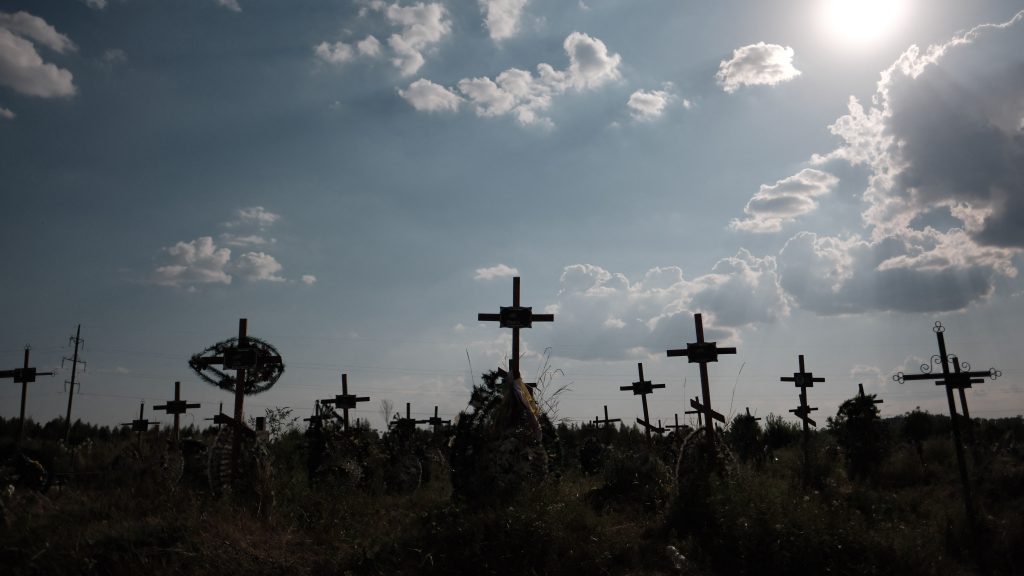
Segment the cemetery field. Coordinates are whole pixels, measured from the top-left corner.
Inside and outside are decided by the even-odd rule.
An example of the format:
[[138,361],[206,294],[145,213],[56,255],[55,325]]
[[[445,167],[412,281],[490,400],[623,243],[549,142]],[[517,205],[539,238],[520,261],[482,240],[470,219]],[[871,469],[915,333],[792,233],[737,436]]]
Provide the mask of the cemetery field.
[[[87,440],[72,453],[31,434],[23,450],[43,465],[55,482],[43,492],[8,465],[3,496],[0,561],[4,574],[352,574],[1021,574],[1024,570],[1024,430],[1021,419],[975,422],[974,441],[967,448],[977,520],[973,530],[966,518],[954,450],[942,417],[931,417],[930,433],[908,441],[901,419],[885,420],[888,448],[867,476],[853,478],[835,434],[825,430],[813,434],[808,468],[795,430],[766,457],[762,449],[749,458],[732,425],[719,434],[731,452],[729,465],[699,478],[677,478],[678,443],[671,435],[648,442],[639,431],[558,425],[559,455],[546,475],[508,495],[467,499],[454,496],[446,457],[447,433],[416,431],[426,445],[442,448],[425,462],[419,487],[393,494],[386,479],[342,482],[323,477],[310,487],[307,437],[294,427],[276,434],[267,445],[272,465],[271,493],[214,495],[187,472],[170,482],[159,461],[167,434],[154,431],[142,436],[142,452],[136,456],[138,437],[122,432]],[[3,453],[7,463],[15,450],[8,440]]]

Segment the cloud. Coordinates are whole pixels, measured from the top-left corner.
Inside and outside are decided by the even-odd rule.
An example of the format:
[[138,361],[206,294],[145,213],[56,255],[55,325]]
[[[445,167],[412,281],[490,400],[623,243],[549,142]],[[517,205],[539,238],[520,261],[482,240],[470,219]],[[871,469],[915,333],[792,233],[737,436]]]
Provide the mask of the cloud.
[[518,276],[519,272],[518,269],[503,264],[499,264],[495,266],[475,269],[474,280],[491,280],[497,278]]
[[579,359],[619,359],[648,354],[663,354],[664,350],[694,338],[693,312],[704,313],[707,339],[735,340],[738,328],[761,323],[770,323],[789,313],[788,302],[779,284],[775,260],[771,258],[757,258],[742,249],[736,256],[720,260],[710,273],[687,280],[680,268],[672,266],[651,268],[639,281],[632,281],[625,276],[587,263],[564,267],[557,302],[546,309],[556,314],[553,339],[561,356]]
[[355,56],[355,52],[351,45],[341,42],[329,43],[327,42],[322,42],[315,47],[314,52],[315,56],[328,63],[339,65],[353,60]]
[[773,185],[761,185],[760,189],[747,203],[744,210],[748,217],[743,220],[733,219],[729,228],[751,232],[778,232],[784,223],[792,222],[795,218],[814,211],[818,206],[816,198],[833,191],[839,180],[832,174],[811,168],[805,168],[796,174],[778,181]]
[[782,285],[800,307],[828,315],[890,310],[918,312],[957,311],[993,295],[998,279],[1017,276],[1014,260],[1024,247],[1024,159],[1024,61],[1014,29],[1024,23],[1024,10],[1005,23],[981,25],[924,51],[912,45],[882,75],[868,107],[850,97],[848,111],[828,128],[843,142],[834,151],[811,157],[811,164],[824,168],[836,162],[866,168],[867,174],[862,221],[866,234],[839,237],[802,232],[790,239],[778,257]]
[[58,53],[72,52],[77,51],[77,46],[65,35],[60,33],[52,26],[47,23],[41,18],[22,11],[12,14],[0,12],[0,27],[26,39],[42,45]]
[[237,210],[235,219],[224,224],[230,228],[246,225],[255,226],[262,229],[269,227],[275,223],[280,219],[280,215],[269,211],[261,206],[253,206]]
[[34,41],[58,53],[62,53],[77,50],[70,39],[57,31],[42,19],[24,12],[12,14],[0,12],[0,85],[5,85],[23,94],[47,98],[73,96],[76,91],[71,72],[44,61],[36,50]]
[[821,314],[847,314],[878,311],[933,312],[958,310],[993,294],[995,276],[1016,276],[1016,271],[1010,261],[1012,254],[1009,250],[994,247],[982,248],[973,243],[961,229],[943,233],[930,228],[923,231],[904,232],[869,240],[855,236],[840,238],[800,232],[788,241],[777,257],[781,285],[801,308]]
[[442,111],[456,111],[463,100],[462,98],[447,88],[421,78],[411,83],[407,89],[398,91],[400,96],[412,105],[416,110],[429,112]]
[[802,73],[793,66],[794,50],[790,47],[761,42],[735,49],[731,59],[721,61],[716,77],[717,83],[728,93],[732,93],[742,86],[759,85],[772,85],[791,80]]
[[102,10],[106,8],[108,4],[108,0],[85,0],[86,5],[90,8],[97,10]]
[[301,281],[302,283],[310,286],[315,284],[317,281],[317,277],[309,274],[301,275]]
[[438,3],[418,3],[411,6],[401,6],[393,3],[382,10],[389,22],[402,28],[400,33],[392,34],[388,39],[388,44],[394,53],[392,62],[404,76],[415,74],[425,62],[423,52],[431,48],[442,40],[451,30],[451,22],[447,18],[446,8]]
[[366,38],[356,43],[356,47],[359,53],[362,55],[370,57],[376,57],[380,55],[381,51],[381,45],[378,39],[372,35],[368,35]]
[[642,90],[636,90],[629,98],[627,102],[627,106],[630,110],[630,114],[635,120],[644,121],[651,121],[661,117],[673,97],[669,92],[661,90],[646,91]]
[[160,285],[178,287],[188,287],[205,284],[231,284],[232,276],[225,271],[230,260],[231,250],[226,248],[217,248],[210,236],[204,236],[188,242],[179,242],[172,246],[163,249],[170,262],[157,268],[151,276],[151,282]]
[[480,7],[484,14],[484,21],[492,40],[499,41],[513,37],[518,33],[521,16],[527,0],[479,0]]
[[282,282],[286,279],[278,275],[282,269],[282,265],[272,256],[263,252],[246,252],[239,257],[232,265],[231,269],[239,276],[251,281],[259,281]]
[[7,120],[14,119],[17,115],[9,109],[0,106],[0,118],[9,119]]
[[262,236],[253,234],[245,235],[237,235],[226,233],[221,235],[221,239],[223,243],[229,246],[246,248],[244,247],[260,246],[277,243],[274,239],[267,239]]
[[[493,79],[487,77],[465,78],[458,82],[458,90],[472,106],[475,113],[481,117],[514,116],[520,125],[552,126],[551,120],[544,116],[543,112],[550,108],[553,97],[569,90],[581,91],[595,88],[620,78],[619,66],[622,58],[617,54],[610,53],[602,41],[578,32],[572,32],[562,44],[569,59],[569,66],[563,70],[557,70],[547,63],[537,64],[537,75],[528,71],[512,68],[506,70]],[[456,94],[444,88],[450,101]]]
[[104,51],[102,58],[103,62],[111,65],[123,63],[127,61],[127,56],[124,50],[117,48],[112,48]]
[[237,0],[215,0],[216,4],[229,10],[236,12],[241,12],[242,9]]

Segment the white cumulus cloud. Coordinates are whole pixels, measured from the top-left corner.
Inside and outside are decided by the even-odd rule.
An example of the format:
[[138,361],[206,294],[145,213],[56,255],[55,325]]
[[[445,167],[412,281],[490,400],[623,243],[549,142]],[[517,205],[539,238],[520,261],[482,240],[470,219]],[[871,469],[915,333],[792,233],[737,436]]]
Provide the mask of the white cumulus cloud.
[[252,281],[260,281],[283,282],[285,279],[279,275],[283,267],[273,256],[262,252],[246,252],[234,261],[231,268],[234,273],[243,278]]
[[215,0],[217,5],[232,11],[241,13],[242,9],[237,0]]
[[790,47],[761,42],[735,49],[731,59],[721,61],[716,77],[717,83],[729,94],[743,86],[760,85],[774,85],[791,80],[802,73],[793,65],[794,50]]
[[839,180],[832,174],[811,168],[805,168],[796,174],[778,181],[772,185],[761,185],[760,189],[748,202],[744,208],[747,218],[743,220],[734,219],[729,226],[733,229],[754,232],[778,232],[784,223],[792,222],[797,217],[814,211],[818,206],[816,198],[833,191]]
[[673,98],[672,94],[663,90],[654,90],[650,91],[636,90],[629,98],[627,102],[627,106],[630,110],[630,114],[634,119],[642,121],[650,121],[661,117],[669,104]]
[[301,275],[301,282],[307,285],[314,285],[317,281],[317,277],[309,274]]
[[417,3],[410,6],[401,6],[397,4],[388,5],[384,11],[386,18],[393,24],[401,27],[401,32],[393,34],[388,38],[388,44],[394,54],[392,62],[402,75],[408,76],[416,73],[425,62],[423,52],[438,44],[451,30],[451,22],[447,17],[447,12],[443,5],[438,3]]
[[169,262],[156,268],[151,277],[151,281],[156,284],[177,287],[191,287],[204,284],[231,284],[232,276],[225,271],[230,260],[231,252],[229,248],[218,248],[211,237],[204,236],[188,242],[179,242],[172,246],[163,249]]
[[510,267],[504,264],[499,264],[495,266],[475,269],[474,280],[491,280],[497,278],[518,276],[519,272],[516,268]]
[[73,52],[77,49],[71,40],[40,18],[22,11],[14,14],[0,12],[0,85],[5,85],[23,94],[47,98],[73,96],[76,91],[71,72],[43,60],[35,48],[37,43],[57,53]]
[[492,40],[499,41],[513,37],[518,33],[523,10],[527,4],[527,0],[478,0],[484,16],[484,21]]
[[406,89],[398,91],[400,96],[417,110],[429,112],[444,111],[456,111],[463,100],[459,95],[442,86],[421,78],[411,83]]
[[9,119],[7,120],[14,119],[17,115],[9,109],[0,106],[0,118]]

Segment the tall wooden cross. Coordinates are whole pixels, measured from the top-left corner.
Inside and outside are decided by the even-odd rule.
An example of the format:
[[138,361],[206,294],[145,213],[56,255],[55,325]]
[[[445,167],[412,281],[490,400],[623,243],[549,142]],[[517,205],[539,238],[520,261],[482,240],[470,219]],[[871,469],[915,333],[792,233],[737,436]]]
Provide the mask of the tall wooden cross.
[[621,418],[609,419],[608,409],[607,405],[604,405],[604,420],[600,419],[600,417],[596,417],[594,421],[595,425],[599,426],[603,424],[606,429],[610,423],[621,422]]
[[628,390],[633,392],[634,395],[640,395],[642,400],[642,404],[644,419],[637,418],[637,422],[643,425],[648,440],[649,440],[652,428],[656,428],[651,425],[650,421],[646,396],[653,393],[653,389],[665,388],[665,384],[652,384],[652,382],[644,379],[643,368],[642,362],[638,364],[639,381],[635,382],[628,386],[620,386],[620,390],[624,391]]
[[30,347],[26,346],[24,350],[24,358],[23,367],[10,370],[6,370],[0,371],[0,379],[11,378],[14,383],[21,383],[22,385],[20,404],[19,422],[16,443],[20,444],[23,438],[24,430],[27,389],[28,384],[36,381],[36,377],[44,375],[53,376],[54,372],[38,372],[37,367],[29,367],[30,351]]
[[343,413],[344,430],[349,430],[349,410],[354,410],[358,403],[370,401],[370,397],[361,397],[354,395],[348,393],[347,374],[342,373],[342,395],[337,395],[332,399],[321,400],[319,404],[328,406],[332,405],[336,409],[341,409]]
[[524,307],[520,305],[520,277],[516,276],[513,280],[513,304],[509,307],[500,307],[499,314],[487,313],[478,313],[478,321],[498,321],[501,328],[511,328],[513,332],[512,353],[509,363],[510,372],[513,382],[521,376],[519,369],[519,354],[520,346],[519,331],[523,328],[531,328],[533,322],[554,322],[554,314],[534,314],[531,307]]
[[[863,383],[858,383],[858,397],[866,397],[864,390]],[[874,398],[870,401],[874,404],[879,404],[884,403],[884,400]],[[956,371],[959,372],[959,369]]]
[[667,350],[668,357],[686,356],[689,363],[696,363],[700,364],[700,370],[703,404],[691,402],[691,406],[698,410],[705,410],[708,417],[704,419],[705,428],[710,439],[714,437],[714,429],[713,420],[718,419],[724,423],[724,416],[712,411],[710,401],[710,390],[707,366],[708,362],[717,362],[719,354],[736,354],[736,347],[727,347],[719,348],[716,342],[705,342],[702,318],[702,314],[698,313],[694,315],[697,342],[687,344],[685,349]]
[[180,381],[175,381],[175,388],[174,399],[167,402],[163,405],[153,407],[154,410],[162,410],[174,417],[172,440],[174,452],[177,452],[179,444],[179,421],[180,415],[185,413],[190,409],[199,408],[201,404],[195,403],[188,403],[180,398],[180,389],[181,385]]
[[[259,341],[250,341],[247,331],[247,318],[240,318],[238,328],[238,338],[233,345],[223,346],[220,355],[208,356],[195,355],[189,363],[203,378],[217,385],[221,385],[203,374],[202,370],[221,364],[224,370],[234,370],[234,422],[232,427],[236,432],[246,428],[243,407],[247,384],[247,371],[266,371],[268,368],[277,372],[268,386],[273,383],[283,370],[283,362],[281,356],[267,351],[273,349],[266,345],[259,346]],[[242,437],[240,433],[233,433],[231,457],[234,478],[238,479],[240,472]],[[215,422],[227,423],[224,417],[216,417]]]
[[[692,414],[696,414],[698,421],[698,427],[703,427],[703,411],[696,409],[684,411],[684,415]],[[691,406],[695,404],[699,405],[699,397],[695,397],[690,402]]]
[[138,439],[138,447],[141,452],[142,445],[142,436],[144,432],[148,431],[150,425],[160,426],[158,422],[151,422],[144,418],[144,402],[140,403],[139,418],[128,423],[122,423],[121,426],[131,427],[131,430],[137,433]]
[[[962,391],[976,383],[981,383],[986,376],[994,380],[1001,376],[1001,372],[993,368],[987,371],[961,371],[959,359],[955,358],[954,371],[949,370],[951,356],[947,353],[944,337],[945,327],[937,320],[932,328],[936,336],[940,354],[931,357],[931,363],[921,365],[922,372],[918,374],[905,374],[899,371],[892,379],[901,384],[906,381],[919,380],[934,380],[936,384],[945,387],[948,407],[950,415],[951,431],[953,436],[962,486],[965,510],[972,528],[977,525],[963,444],[959,427],[959,416],[957,412],[953,392],[954,388]],[[932,365],[941,365],[942,374],[932,372]],[[961,402],[966,408],[966,398],[964,394],[961,398]]]
[[314,400],[314,410],[313,414],[309,417],[302,420],[309,422],[310,429],[317,429],[321,426],[323,418],[321,411],[321,406],[319,400]]
[[789,411],[801,419],[803,427],[803,446],[805,461],[805,473],[809,468],[810,464],[808,459],[810,455],[809,443],[810,435],[809,425],[816,426],[816,422],[810,418],[810,412],[818,410],[818,407],[810,407],[807,402],[807,388],[813,387],[814,382],[825,382],[825,377],[814,377],[812,373],[805,370],[804,355],[798,355],[800,372],[794,373],[792,377],[781,377],[779,381],[792,382],[800,389],[799,399],[800,403],[799,407]]
[[433,416],[428,419],[426,423],[432,426],[436,433],[442,426],[451,424],[451,420],[444,420],[439,417],[438,412],[439,407],[435,404]]

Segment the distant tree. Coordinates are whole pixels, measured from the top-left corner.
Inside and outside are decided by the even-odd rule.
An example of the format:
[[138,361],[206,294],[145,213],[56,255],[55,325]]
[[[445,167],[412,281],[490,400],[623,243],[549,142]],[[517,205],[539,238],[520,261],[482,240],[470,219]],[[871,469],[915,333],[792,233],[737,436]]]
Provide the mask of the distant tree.
[[904,418],[901,430],[902,436],[913,445],[923,467],[924,464],[923,449],[923,443],[931,436],[933,429],[932,416],[916,407],[914,410],[906,414]]
[[796,425],[785,420],[780,416],[774,414],[770,414],[765,418],[764,443],[767,452],[770,454],[793,443],[798,439],[800,432]]
[[849,475],[853,478],[865,479],[872,476],[888,451],[889,445],[886,430],[881,420],[876,402],[877,395],[869,395],[858,395],[843,402],[840,406],[835,417],[828,417],[828,428],[835,436],[838,444],[843,449]]
[[726,438],[730,447],[739,458],[741,462],[745,463],[752,460],[757,460],[763,453],[763,436],[760,426],[754,416],[742,413],[734,417],[725,433]]
[[391,417],[394,412],[394,404],[391,400],[387,399],[382,399],[380,402],[380,412],[383,418],[385,423],[385,427],[390,426]]

